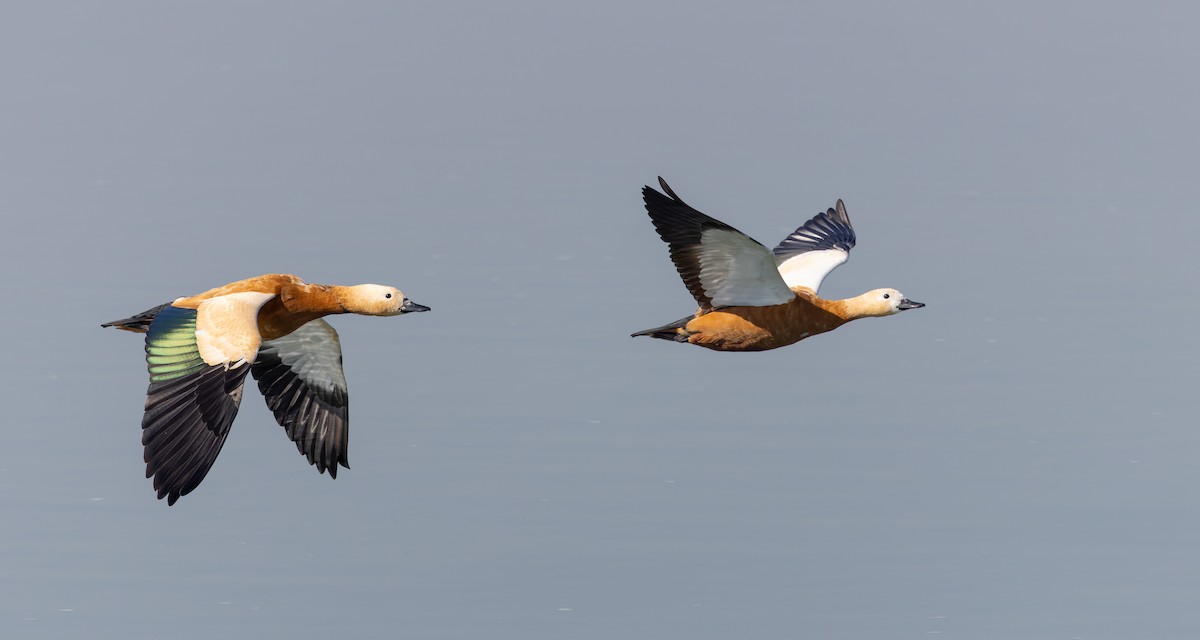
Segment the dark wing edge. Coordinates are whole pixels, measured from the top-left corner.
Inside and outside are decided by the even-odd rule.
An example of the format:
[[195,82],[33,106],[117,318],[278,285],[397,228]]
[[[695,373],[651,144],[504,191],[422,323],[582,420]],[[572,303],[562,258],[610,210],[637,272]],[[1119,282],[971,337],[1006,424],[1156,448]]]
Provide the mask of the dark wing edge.
[[658,181],[665,194],[645,185],[642,191],[645,207],[659,236],[669,245],[670,257],[685,285],[700,306],[705,309],[712,309],[713,300],[701,283],[701,244],[703,232],[708,229],[718,229],[744,235],[731,226],[696,210],[680,199],[663,178],[659,176]]
[[842,200],[838,199],[835,208],[830,208],[825,212],[819,213],[799,227],[772,250],[779,262],[799,254],[811,251],[836,249],[848,252],[855,246],[856,236]]
[[348,468],[348,390],[342,370],[342,355],[336,331],[323,320],[312,320],[287,336],[263,342],[251,370],[265,399],[277,422],[296,445],[298,450],[321,473],[328,471],[331,478],[337,478],[338,465]]
[[244,379],[250,368],[243,361],[230,365],[205,366],[183,376],[163,381],[152,381],[148,389],[142,426],[146,477],[151,478],[159,499],[166,497],[169,505],[173,505],[180,497],[188,494],[198,486],[211,468],[225,441],[240,404]]

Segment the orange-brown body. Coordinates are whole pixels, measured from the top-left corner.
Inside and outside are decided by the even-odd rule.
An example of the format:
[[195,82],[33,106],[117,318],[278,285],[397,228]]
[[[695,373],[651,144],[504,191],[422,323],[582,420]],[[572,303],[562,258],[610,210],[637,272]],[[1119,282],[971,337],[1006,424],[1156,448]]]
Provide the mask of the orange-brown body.
[[662,193],[648,186],[643,189],[644,204],[657,233],[669,247],[672,263],[700,308],[691,317],[631,334],[692,344],[717,351],[762,351],[790,345],[813,335],[828,332],[852,320],[865,317],[883,317],[925,305],[906,299],[898,290],[887,288],[876,289],[845,300],[825,300],[816,295],[822,281],[834,268],[845,262],[857,239],[843,202],[809,219],[772,250],[734,228],[689,206],[659,177]]
[[203,300],[230,294],[246,292],[272,293],[277,296],[263,305],[258,316],[258,326],[262,340],[272,340],[289,334],[310,321],[328,315],[348,312],[340,299],[339,290],[345,287],[310,284],[291,274],[269,274],[243,280],[175,301],[173,306],[196,309]]
[[676,331],[690,343],[714,350],[727,351],[762,351],[789,345],[808,337],[833,330],[857,316],[848,314],[845,301],[824,300],[805,290],[798,290],[796,298],[785,304],[769,306],[749,306],[729,307],[700,313]]
[[338,334],[321,316],[346,313],[375,316],[393,316],[430,310],[410,300],[396,287],[374,284],[335,286],[309,284],[291,274],[270,274],[249,278],[176,300],[101,326],[146,334],[146,358],[150,379],[142,425],[146,476],[154,478],[154,489],[171,504],[199,486],[220,451],[239,408],[246,376],[252,374],[279,424],[318,471],[336,478],[337,466],[348,467],[347,393]]

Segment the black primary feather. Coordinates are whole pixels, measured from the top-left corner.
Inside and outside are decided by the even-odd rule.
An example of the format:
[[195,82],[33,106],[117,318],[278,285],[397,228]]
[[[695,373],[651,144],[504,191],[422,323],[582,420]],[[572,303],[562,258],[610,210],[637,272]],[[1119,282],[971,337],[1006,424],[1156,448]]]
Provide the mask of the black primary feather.
[[808,251],[837,249],[848,252],[855,246],[856,236],[843,203],[839,198],[835,208],[830,208],[826,212],[818,214],[798,228],[773,249],[773,255],[785,259]]
[[704,289],[700,281],[701,267],[701,244],[703,232],[711,228],[745,235],[733,227],[694,209],[677,196],[663,178],[659,177],[659,182],[666,194],[661,193],[649,186],[644,186],[643,193],[645,207],[658,234],[669,246],[670,257],[688,290],[703,308],[712,308],[712,298]]

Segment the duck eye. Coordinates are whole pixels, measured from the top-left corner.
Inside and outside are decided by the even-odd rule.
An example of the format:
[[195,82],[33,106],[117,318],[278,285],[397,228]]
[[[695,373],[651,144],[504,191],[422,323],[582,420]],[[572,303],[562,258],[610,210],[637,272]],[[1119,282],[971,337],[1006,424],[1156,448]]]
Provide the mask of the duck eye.
[[890,294],[886,293],[882,295],[884,299],[888,299],[890,298]]
[[392,298],[392,294],[390,293],[386,293],[385,296],[385,298],[389,299]]

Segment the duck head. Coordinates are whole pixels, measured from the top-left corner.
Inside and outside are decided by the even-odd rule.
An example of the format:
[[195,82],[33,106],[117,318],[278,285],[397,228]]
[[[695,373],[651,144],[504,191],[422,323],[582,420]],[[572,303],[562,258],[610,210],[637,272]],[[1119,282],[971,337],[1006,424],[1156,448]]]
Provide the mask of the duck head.
[[384,316],[393,316],[408,313],[429,311],[430,307],[418,304],[407,298],[401,290],[389,286],[373,284],[363,284],[344,288],[340,297],[341,304],[349,312],[367,315]]
[[854,298],[854,308],[859,317],[879,317],[893,315],[902,311],[924,307],[924,303],[916,302],[909,299],[896,289],[884,288],[870,291]]

